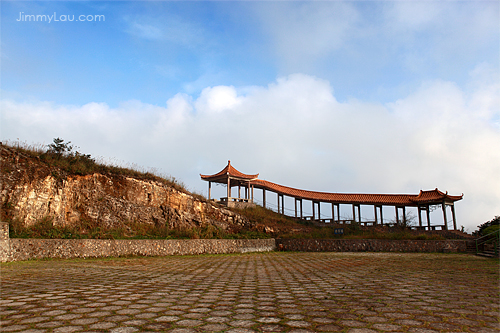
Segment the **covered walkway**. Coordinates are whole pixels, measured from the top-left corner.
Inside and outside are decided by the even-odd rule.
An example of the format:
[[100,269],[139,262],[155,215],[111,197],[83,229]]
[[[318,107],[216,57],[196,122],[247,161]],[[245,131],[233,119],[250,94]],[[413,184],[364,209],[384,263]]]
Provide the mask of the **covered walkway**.
[[[277,195],[278,213],[285,214],[285,196],[294,198],[294,210],[296,218],[331,223],[348,223],[352,221],[367,224],[384,225],[383,206],[391,206],[395,208],[396,221],[406,221],[407,216],[406,211],[407,207],[417,207],[419,224],[417,228],[430,230],[440,228],[448,231],[448,218],[447,207],[450,207],[453,224],[453,230],[457,229],[454,202],[461,200],[464,195],[452,196],[437,189],[422,191],[417,194],[372,194],[350,193],[335,193],[304,190],[281,185],[265,180],[258,179],[258,174],[249,175],[244,174],[232,167],[229,161],[227,166],[217,174],[211,175],[201,175],[202,179],[209,182],[208,196],[211,197],[211,182],[227,184],[227,197],[221,198],[221,202],[231,207],[231,202],[241,202],[253,204],[254,200],[254,189],[262,189],[263,206],[266,207],[266,193],[271,192]],[[375,219],[371,222],[361,222],[361,205],[373,206]],[[440,205],[443,213],[443,224],[431,225],[430,211]],[[352,220],[341,220],[341,205],[350,205],[352,209]],[[321,219],[321,203],[331,203],[331,219]],[[303,209],[303,200],[310,201],[312,206],[312,216],[305,216]],[[238,197],[231,197],[231,190],[232,186],[238,186]],[[241,198],[241,187],[245,188],[245,197]],[[423,212],[425,211],[426,223],[424,227]]]

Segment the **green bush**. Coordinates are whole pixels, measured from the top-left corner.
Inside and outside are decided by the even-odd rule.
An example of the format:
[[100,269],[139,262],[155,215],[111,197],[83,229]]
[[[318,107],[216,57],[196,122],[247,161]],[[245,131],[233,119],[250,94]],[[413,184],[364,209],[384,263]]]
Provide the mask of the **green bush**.
[[[500,224],[500,216],[496,216],[491,220],[486,222],[478,226],[478,231],[474,232],[473,235],[478,236],[483,236],[488,234],[489,233],[485,231],[490,227],[495,226],[499,226]],[[493,233],[494,229],[488,229],[492,231]]]
[[485,235],[491,234],[499,230],[500,230],[500,225],[490,225],[490,226],[484,229],[483,228],[482,234]]

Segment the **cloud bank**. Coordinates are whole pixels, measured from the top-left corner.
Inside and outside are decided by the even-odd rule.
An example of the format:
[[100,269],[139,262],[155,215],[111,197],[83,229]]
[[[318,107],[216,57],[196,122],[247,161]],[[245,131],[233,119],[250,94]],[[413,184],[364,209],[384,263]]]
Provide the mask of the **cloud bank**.
[[386,104],[367,103],[359,100],[338,101],[329,82],[309,75],[297,74],[281,77],[266,86],[243,87],[223,86],[206,87],[197,99],[185,94],[178,94],[169,99],[163,107],[132,100],[113,108],[104,103],[90,103],[80,106],[57,105],[49,102],[24,102],[13,100],[1,100],[1,119],[2,139],[50,143],[54,137],[61,137],[81,147],[81,151],[96,156],[103,156],[161,170],[181,180],[192,190],[206,193],[206,184],[200,180],[198,173],[216,173],[231,159],[233,165],[247,173],[260,173],[261,178],[285,185],[306,189],[337,192],[415,193],[422,189],[440,188],[454,194],[464,193],[464,200],[457,203],[458,223],[471,231],[479,224],[499,214],[500,190],[500,100],[500,86],[488,66],[480,65],[471,74],[471,84],[466,91],[452,82],[434,80],[426,82],[406,97]]

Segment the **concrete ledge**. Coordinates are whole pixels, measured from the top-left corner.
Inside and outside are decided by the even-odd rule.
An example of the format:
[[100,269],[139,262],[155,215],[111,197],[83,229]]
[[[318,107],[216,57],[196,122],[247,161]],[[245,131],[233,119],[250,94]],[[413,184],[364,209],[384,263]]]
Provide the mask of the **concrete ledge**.
[[378,239],[277,239],[276,242],[277,249],[285,251],[323,252],[460,252],[464,253],[467,252],[467,240],[400,240]]

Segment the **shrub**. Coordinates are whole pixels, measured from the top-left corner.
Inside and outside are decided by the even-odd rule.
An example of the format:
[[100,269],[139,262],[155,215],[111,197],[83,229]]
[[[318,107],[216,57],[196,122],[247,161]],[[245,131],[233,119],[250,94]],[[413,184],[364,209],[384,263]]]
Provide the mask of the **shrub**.
[[491,220],[486,222],[478,226],[478,231],[474,232],[473,235],[478,236],[483,236],[494,231],[500,224],[500,216],[496,216]]

